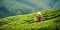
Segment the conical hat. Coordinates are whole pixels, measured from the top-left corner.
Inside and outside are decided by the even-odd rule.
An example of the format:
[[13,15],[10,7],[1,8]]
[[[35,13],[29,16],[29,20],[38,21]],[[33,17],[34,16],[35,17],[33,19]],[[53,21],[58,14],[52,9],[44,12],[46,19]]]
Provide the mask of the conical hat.
[[37,14],[41,14],[39,11]]

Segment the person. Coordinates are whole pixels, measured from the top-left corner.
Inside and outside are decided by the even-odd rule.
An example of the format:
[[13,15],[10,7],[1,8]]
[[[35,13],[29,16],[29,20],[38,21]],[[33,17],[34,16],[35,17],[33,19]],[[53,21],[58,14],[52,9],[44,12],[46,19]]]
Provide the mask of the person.
[[43,13],[38,12],[36,16],[34,18],[34,22],[39,22],[39,20],[43,17],[42,14]]

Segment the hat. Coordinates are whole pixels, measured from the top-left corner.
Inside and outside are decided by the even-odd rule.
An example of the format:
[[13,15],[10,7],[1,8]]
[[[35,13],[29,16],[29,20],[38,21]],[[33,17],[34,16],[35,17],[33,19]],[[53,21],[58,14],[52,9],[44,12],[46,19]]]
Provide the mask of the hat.
[[41,14],[39,11],[37,14]]

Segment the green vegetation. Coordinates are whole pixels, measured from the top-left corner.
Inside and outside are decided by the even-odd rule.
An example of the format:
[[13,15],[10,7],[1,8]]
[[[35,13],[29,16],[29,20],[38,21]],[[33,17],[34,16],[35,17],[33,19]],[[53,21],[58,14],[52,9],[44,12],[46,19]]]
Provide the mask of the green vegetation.
[[20,3],[15,0],[0,0],[0,18],[4,18],[5,17],[13,15],[11,16],[15,15],[24,14],[26,14],[30,13],[35,12],[36,9],[35,8],[28,5],[20,2]]
[[1,19],[0,20],[0,30],[60,30],[60,18],[59,20],[60,16],[60,9],[53,9],[51,10],[44,10],[40,11],[43,15],[44,16],[41,20],[43,21],[39,22],[35,22],[33,21],[35,16],[36,16],[36,14],[37,12],[29,14],[21,15],[12,16]]

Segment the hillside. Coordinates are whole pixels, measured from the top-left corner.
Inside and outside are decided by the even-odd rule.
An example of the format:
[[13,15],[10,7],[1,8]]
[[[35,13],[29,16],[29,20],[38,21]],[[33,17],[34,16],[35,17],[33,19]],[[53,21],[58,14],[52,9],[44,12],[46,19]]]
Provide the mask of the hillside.
[[60,9],[54,9],[50,10],[45,10],[39,11],[43,14],[44,18],[40,19],[43,21],[39,22],[35,22],[33,21],[35,16],[37,12],[29,14],[21,15],[12,16],[1,19],[0,20],[0,30],[60,30],[60,18],[59,20],[60,16]]
[[14,1],[16,0],[0,0],[0,18],[4,18],[4,17],[16,15],[21,14],[26,14],[30,13],[35,12],[36,9],[33,7],[20,2],[21,3]]
[[56,8],[60,8],[60,0],[0,0],[0,19],[3,18],[10,16],[12,16],[22,14],[27,14],[38,11],[44,9],[42,10],[47,9]]

